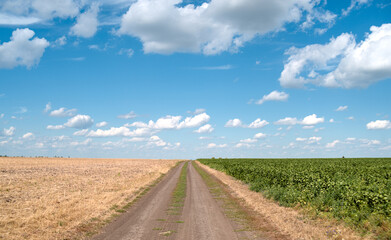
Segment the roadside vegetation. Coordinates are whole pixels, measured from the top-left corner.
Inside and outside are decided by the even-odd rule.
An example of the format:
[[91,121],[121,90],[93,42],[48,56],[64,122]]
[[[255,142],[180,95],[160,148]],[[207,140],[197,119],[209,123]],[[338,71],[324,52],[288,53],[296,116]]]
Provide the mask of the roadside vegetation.
[[363,234],[370,232],[376,235],[380,239],[391,239],[391,159],[348,159],[343,159],[199,159],[200,162],[234,177],[248,184],[250,189],[261,193],[265,196],[277,201],[284,206],[304,208],[317,216],[339,219]]

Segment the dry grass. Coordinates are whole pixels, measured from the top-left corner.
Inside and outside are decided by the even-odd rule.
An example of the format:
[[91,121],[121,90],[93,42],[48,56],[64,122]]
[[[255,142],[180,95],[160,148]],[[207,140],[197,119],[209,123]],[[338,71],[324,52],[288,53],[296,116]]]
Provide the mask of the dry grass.
[[265,198],[259,193],[249,190],[247,185],[221,172],[204,165],[197,162],[203,169],[214,176],[230,188],[233,194],[240,199],[242,199],[245,205],[259,214],[262,218],[260,221],[266,222],[273,230],[277,230],[284,235],[289,236],[289,239],[351,239],[370,239],[370,236],[363,237],[350,229],[335,221],[328,219],[320,219],[312,218],[311,215],[304,214],[300,210],[284,207],[273,201]]
[[167,160],[140,160],[118,159],[65,159],[57,158],[53,159],[45,158],[0,158],[0,239],[67,239],[82,238],[89,230],[84,228],[93,221],[101,222],[114,214],[119,206],[123,206],[134,198],[137,191],[151,183],[175,165],[179,161]]

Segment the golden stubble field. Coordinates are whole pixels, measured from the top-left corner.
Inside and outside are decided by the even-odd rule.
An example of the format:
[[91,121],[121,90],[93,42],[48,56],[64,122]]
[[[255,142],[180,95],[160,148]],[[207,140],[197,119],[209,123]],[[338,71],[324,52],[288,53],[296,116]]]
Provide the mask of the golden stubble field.
[[0,239],[65,239],[82,238],[85,233],[86,224],[96,221],[102,221],[109,218],[115,211],[115,206],[122,206],[132,200],[140,189],[151,183],[174,166],[179,161],[171,160],[95,159],[39,158],[0,158]]

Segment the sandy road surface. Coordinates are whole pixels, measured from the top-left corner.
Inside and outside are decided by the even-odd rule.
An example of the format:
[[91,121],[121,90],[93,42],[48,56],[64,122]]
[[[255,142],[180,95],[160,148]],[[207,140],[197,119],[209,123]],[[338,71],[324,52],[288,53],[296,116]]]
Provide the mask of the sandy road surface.
[[188,165],[187,174],[187,186],[186,197],[182,213],[175,215],[168,214],[167,210],[170,204],[172,193],[177,183],[181,169],[184,164],[180,164],[176,169],[172,171],[157,185],[148,193],[143,197],[130,209],[115,221],[104,229],[102,234],[95,236],[92,240],[114,240],[143,239],[147,240],[154,239],[195,239],[200,240],[209,239],[213,240],[250,239],[254,239],[252,232],[236,231],[239,229],[237,224],[224,215],[224,211],[212,196],[203,180],[191,164]]

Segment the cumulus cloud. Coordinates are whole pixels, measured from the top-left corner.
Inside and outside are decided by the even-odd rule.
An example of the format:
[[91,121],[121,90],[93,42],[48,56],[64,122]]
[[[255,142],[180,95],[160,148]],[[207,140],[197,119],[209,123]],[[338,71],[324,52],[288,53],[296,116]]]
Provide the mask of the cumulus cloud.
[[240,140],[240,143],[249,143],[247,144],[251,143],[254,143],[258,141],[257,139],[253,138],[246,138],[248,139],[244,139]]
[[298,118],[285,117],[287,118],[281,119],[280,119],[273,124],[277,125],[295,125],[299,123],[300,122],[296,119]]
[[348,106],[340,106],[335,110],[338,111],[344,111],[348,109]]
[[35,23],[40,21],[47,20],[58,17],[63,19],[71,17],[75,17],[79,12],[81,5],[79,1],[69,0],[39,0],[29,1],[7,0],[2,0],[0,3],[0,9],[2,13],[7,13],[10,18],[5,24],[10,24],[17,23],[22,25]]
[[49,46],[49,42],[43,38],[32,37],[36,34],[31,29],[26,28],[24,29],[16,29],[12,34],[11,38],[9,42],[5,42],[0,45],[0,68],[6,68],[10,69],[19,66],[25,66],[28,68],[38,64],[45,50],[45,48]]
[[313,115],[306,116],[301,122],[301,124],[306,125],[315,125],[321,123],[325,122],[323,117],[319,118],[318,118],[316,114],[311,114]]
[[200,113],[202,114],[198,114],[192,117],[188,117],[178,125],[178,129],[183,128],[188,128],[197,127],[209,121],[210,120],[210,116],[209,115],[205,113]]
[[78,109],[67,109],[63,107],[61,108],[60,108],[56,110],[51,111],[49,115],[53,117],[70,117],[74,116],[77,110]]
[[227,144],[223,144],[209,143],[207,146],[207,148],[223,148],[227,147]]
[[301,142],[306,142],[308,144],[319,143],[319,142],[322,138],[323,137],[318,137],[315,136],[307,138],[302,138],[300,137],[296,138],[296,141]]
[[225,127],[234,127],[251,128],[261,128],[269,124],[270,123],[265,120],[262,120],[259,118],[257,119],[248,125],[241,123],[243,122],[239,119],[234,119],[228,120],[226,124],[225,123]]
[[265,120],[262,120],[259,118],[257,119],[248,125],[248,128],[261,128],[269,124],[270,123]]
[[214,129],[210,124],[206,124],[206,125],[200,127],[199,129],[194,131],[194,132],[199,133],[211,133]]
[[94,36],[97,31],[98,25],[99,23],[97,18],[99,10],[99,3],[93,3],[88,10],[78,16],[76,24],[71,28],[70,33],[71,34],[80,37],[86,38],[90,38]]
[[44,112],[46,113],[46,112],[50,111],[52,107],[51,108],[51,104],[49,101],[45,106]]
[[303,120],[299,120],[296,118],[287,117],[279,120],[273,123],[276,125],[288,125],[292,126],[298,124],[311,126],[309,125],[314,125],[325,122],[323,117],[318,118],[316,114],[306,116]]
[[16,128],[12,126],[10,127],[7,129],[8,128],[4,128],[2,132],[0,132],[0,136],[13,136],[15,132]]
[[286,101],[288,99],[289,95],[290,94],[284,93],[286,92],[273,91],[267,95],[264,95],[263,98],[255,102],[257,104],[262,104],[267,101]]
[[281,85],[285,87],[303,87],[307,84],[312,84],[327,87],[358,88],[364,88],[378,81],[387,79],[391,77],[391,47],[391,24],[384,24],[379,27],[373,26],[370,29],[371,33],[367,34],[365,39],[357,44],[353,34],[344,33],[336,38],[332,38],[329,43],[324,45],[318,44],[309,45],[300,49],[293,47],[289,49],[286,53],[289,57],[286,63],[279,79]]
[[255,140],[256,139],[265,138],[267,135],[263,133],[258,133],[254,135]]
[[87,134],[88,133],[88,129],[84,129],[77,131],[72,134],[75,136],[83,136]]
[[372,130],[376,130],[391,129],[391,122],[388,120],[375,120],[377,121],[372,121],[370,122],[366,125],[367,129]]
[[326,148],[335,148],[335,146],[339,143],[341,142],[338,140],[333,140],[335,141],[326,144]]
[[98,129],[95,131],[91,130],[86,136],[91,137],[111,137],[115,136],[134,137],[151,135],[154,131],[148,128],[138,128],[134,130],[130,130],[130,129],[124,126],[120,127],[113,127],[107,130]]
[[58,130],[63,129],[66,127],[62,125],[49,125],[48,124],[47,129],[52,130]]
[[86,115],[77,115],[67,121],[64,125],[66,127],[81,129],[85,129],[90,127],[93,123],[93,119],[90,116]]
[[33,139],[34,138],[34,134],[30,132],[27,133],[22,136],[23,139]]
[[143,44],[144,53],[154,53],[169,54],[175,52],[201,52],[208,55],[220,53],[224,51],[236,51],[246,42],[259,35],[282,30],[285,24],[300,21],[303,13],[311,11],[319,2],[310,0],[292,0],[288,1],[280,0],[273,1],[261,0],[245,0],[241,1],[231,0],[212,0],[199,6],[192,5],[178,6],[184,1],[180,0],[138,0],[130,6],[129,10],[122,17],[121,26],[117,34],[125,34],[139,38]]
[[225,127],[242,127],[243,125],[241,120],[239,119],[231,119],[230,121],[229,119],[225,125]]
[[[143,122],[136,122],[129,124],[125,124],[124,126],[117,128],[114,127],[108,130],[104,130],[98,129],[99,130],[89,132],[87,136],[97,137],[120,136],[139,136],[150,135],[154,133],[158,132],[162,130],[177,130],[185,128],[191,128],[198,127],[204,124],[209,121],[210,117],[207,113],[201,113],[194,116],[185,118],[182,122],[182,116],[173,116],[169,115],[160,118],[155,121],[151,120],[147,123]],[[197,132],[199,131],[204,133],[208,131],[213,131],[213,128],[208,124],[195,131]],[[129,128],[132,127],[136,127],[136,129],[132,131]],[[131,112],[133,116],[134,113]]]
[[107,125],[108,123],[105,121],[103,121],[98,123],[97,122],[96,127],[103,127]]
[[118,118],[125,119],[130,119],[138,117],[136,116],[138,115],[133,112],[135,111],[132,111],[126,114],[120,115],[119,114]]

